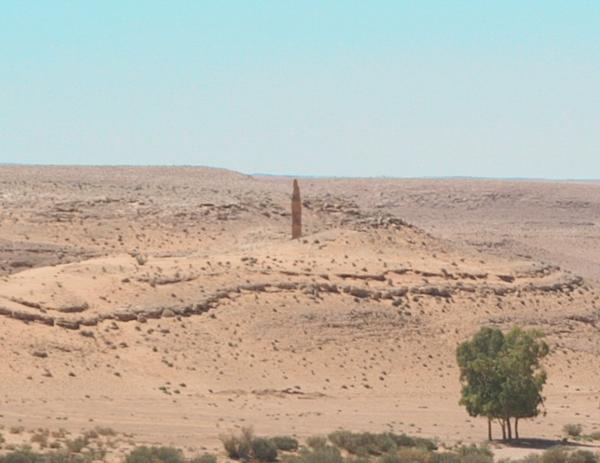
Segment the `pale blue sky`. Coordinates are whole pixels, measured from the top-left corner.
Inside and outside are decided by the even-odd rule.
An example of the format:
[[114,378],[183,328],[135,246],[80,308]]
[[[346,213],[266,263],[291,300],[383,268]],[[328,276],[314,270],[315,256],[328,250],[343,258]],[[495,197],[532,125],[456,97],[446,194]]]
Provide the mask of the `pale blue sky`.
[[220,166],[245,172],[349,176],[463,176],[579,178],[600,178],[600,1],[363,1],[285,1],[115,1],[5,0],[0,3],[0,162],[71,164],[182,164]]

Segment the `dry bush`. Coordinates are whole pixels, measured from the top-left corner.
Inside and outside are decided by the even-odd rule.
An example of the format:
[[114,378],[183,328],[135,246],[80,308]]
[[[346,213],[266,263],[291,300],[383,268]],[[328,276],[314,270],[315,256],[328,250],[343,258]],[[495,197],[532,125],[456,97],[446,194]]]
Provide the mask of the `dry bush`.
[[76,453],[81,453],[83,449],[89,445],[89,440],[85,436],[81,436],[74,439],[70,439],[65,441],[65,445],[69,452]]
[[393,439],[388,434],[360,433],[355,433],[347,431],[336,431],[328,435],[330,441],[336,446],[345,450],[352,454],[361,456],[374,455],[380,455],[394,451],[397,447]]
[[433,463],[433,453],[423,448],[413,447],[404,447],[399,449],[392,453],[386,454],[379,459],[379,463]]
[[183,463],[185,462],[182,451],[179,449],[171,447],[152,447],[142,446],[134,449],[126,456],[125,463]]
[[595,454],[588,450],[577,450],[569,454],[567,461],[567,463],[598,463],[598,458]]
[[229,434],[220,436],[220,439],[223,444],[225,450],[230,458],[236,460],[249,460],[252,449],[252,442],[254,435],[252,428],[248,427],[244,427],[239,435]]
[[277,448],[273,442],[269,439],[259,437],[252,439],[251,444],[252,456],[257,460],[261,462],[272,462],[276,460],[278,455]]
[[341,454],[338,448],[326,445],[315,447],[311,449],[302,449],[298,455],[293,457],[288,460],[289,463],[344,463],[344,459]]
[[568,436],[571,437],[575,438],[580,437],[583,431],[583,426],[580,424],[576,424],[570,423],[572,424],[566,424],[563,428],[564,433]]
[[306,439],[306,443],[310,448],[315,449],[322,448],[326,446],[327,444],[327,438],[323,436],[319,436],[315,435],[316,436],[311,436]]
[[278,450],[285,451],[295,451],[298,449],[299,445],[298,441],[294,438],[289,436],[275,436],[270,438],[271,442],[275,445]]
[[198,456],[191,459],[189,463],[217,463],[217,459],[215,455],[207,453]]
[[549,449],[544,452],[541,459],[542,463],[566,463],[568,455],[567,450],[562,447],[558,446]]
[[39,453],[26,449],[20,449],[0,456],[0,463],[92,463],[93,457],[89,455],[83,455],[64,452]]
[[49,432],[50,431],[46,429],[44,430],[40,430],[32,435],[30,440],[32,443],[36,443],[38,444],[40,448],[45,449],[44,448],[48,447]]

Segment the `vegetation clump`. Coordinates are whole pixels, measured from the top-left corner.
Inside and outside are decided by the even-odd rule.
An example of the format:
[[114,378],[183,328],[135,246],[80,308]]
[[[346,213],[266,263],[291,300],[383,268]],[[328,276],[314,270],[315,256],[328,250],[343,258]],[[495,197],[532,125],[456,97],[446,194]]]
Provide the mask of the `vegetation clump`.
[[[262,462],[272,462],[278,459],[278,447],[275,442],[271,439],[259,437],[255,437],[252,429],[248,427],[242,429],[240,434],[231,434],[220,436],[225,450],[230,459],[248,461],[252,459]],[[283,445],[291,443],[279,439],[278,442]]]
[[323,436],[315,435],[316,436],[311,436],[306,439],[306,443],[309,448],[315,449],[322,448],[327,446],[327,438]]
[[468,446],[461,446],[458,451],[459,461],[462,463],[493,463],[493,453],[490,448],[484,445],[482,446],[477,446],[473,444]]
[[288,463],[344,463],[344,459],[339,449],[335,447],[325,444],[325,445],[309,448],[305,448],[301,449],[298,455],[294,456],[288,460]]
[[242,428],[241,433],[238,435],[233,434],[223,435],[220,438],[228,457],[235,460],[249,460],[251,453],[251,444],[254,437],[253,432],[251,428],[245,427],[247,428]]
[[385,454],[396,451],[398,448],[411,447],[423,448],[430,451],[435,450],[438,446],[431,440],[411,437],[405,434],[383,433],[370,433],[368,432],[358,433],[347,431],[336,431],[328,435],[330,441],[336,446],[345,450],[351,454],[361,456],[366,456],[371,455],[376,456]]
[[252,456],[257,460],[261,462],[272,462],[276,460],[278,455],[278,450],[275,444],[269,439],[257,437],[251,440],[251,446]]
[[288,452],[297,450],[299,446],[298,440],[292,437],[288,436],[275,436],[270,438],[271,441],[275,446],[278,450],[283,451],[288,451]]
[[572,424],[566,424],[563,428],[563,430],[567,436],[575,438],[580,437],[583,431],[583,428],[581,424],[574,424],[570,423]]
[[89,439],[85,436],[81,436],[74,439],[70,439],[65,442],[65,444],[69,452],[76,453],[81,453],[89,444]]
[[0,456],[0,463],[90,463],[95,459],[90,455],[75,454],[67,452],[57,452],[41,453],[35,452],[29,449],[19,449]]
[[596,431],[589,434],[584,433],[584,427],[580,424],[576,424],[570,423],[563,426],[563,431],[566,437],[572,439],[576,441],[596,441],[600,440],[600,432]]
[[142,446],[134,449],[125,457],[125,463],[184,463],[184,458],[182,450],[171,447],[152,447]]
[[366,432],[360,433],[356,433],[348,431],[336,431],[328,435],[329,440],[336,446],[345,450],[354,455],[364,456],[373,455],[381,455],[395,450],[397,446],[393,439],[387,434],[378,434]]
[[[314,436],[306,439],[304,446],[291,436],[256,437],[251,428],[243,428],[239,433],[222,436],[223,445],[229,458],[252,463],[467,463],[494,463],[494,455],[487,445],[464,445],[450,450],[439,450],[433,440],[412,437],[405,434],[356,432],[340,430],[331,433],[328,437]],[[28,445],[4,447],[4,451],[11,450],[0,456],[0,463],[92,463],[105,460],[106,453],[97,440],[84,451],[78,446],[72,446],[56,451],[36,452]],[[187,458],[180,448],[161,446],[141,446],[133,449],[122,459],[122,463],[218,463],[217,456],[207,453]],[[508,459],[499,460],[498,463],[600,463],[599,455],[589,450],[556,445],[541,453],[532,454],[518,460]],[[39,429],[36,433],[46,435],[47,431]]]
[[189,463],[217,463],[217,459],[215,455],[209,453],[205,453],[203,454],[198,456],[191,459]]
[[393,452],[382,456],[379,460],[379,463],[433,463],[433,453],[424,448],[414,447],[403,447],[405,448],[400,448]]
[[541,463],[598,463],[598,457],[591,452],[586,450],[577,450],[571,452],[565,448],[560,446],[554,447],[547,450],[542,454],[540,459]]

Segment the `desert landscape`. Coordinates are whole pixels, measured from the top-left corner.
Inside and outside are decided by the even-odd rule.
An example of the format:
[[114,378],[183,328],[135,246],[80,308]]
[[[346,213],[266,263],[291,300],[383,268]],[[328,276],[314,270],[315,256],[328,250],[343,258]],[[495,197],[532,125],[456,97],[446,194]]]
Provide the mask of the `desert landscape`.
[[[208,451],[224,455],[219,436],[251,425],[261,435],[286,433],[301,439],[338,430],[406,433],[447,443],[483,441],[487,436],[486,420],[470,417],[459,403],[460,387],[455,347],[483,326],[536,328],[544,332],[551,351],[544,364],[548,374],[544,415],[522,422],[521,435],[531,438],[561,440],[565,424],[579,423],[589,432],[600,432],[600,183],[470,179],[300,178],[302,237],[291,240],[292,178],[248,175],[214,168],[170,167],[67,167],[2,165],[0,169],[0,423],[6,446],[27,442],[42,429],[60,436],[76,436],[91,429],[109,429],[116,434],[109,457],[117,460],[135,445],[174,445],[190,453]],[[533,450],[495,444],[496,456],[520,457]]]

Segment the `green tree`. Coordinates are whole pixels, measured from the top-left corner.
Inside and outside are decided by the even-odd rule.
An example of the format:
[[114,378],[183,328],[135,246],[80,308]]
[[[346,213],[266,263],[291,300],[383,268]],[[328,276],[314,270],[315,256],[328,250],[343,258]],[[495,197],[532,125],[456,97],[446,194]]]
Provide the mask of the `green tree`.
[[541,366],[541,361],[548,353],[548,345],[541,340],[542,334],[536,331],[525,331],[519,328],[514,328],[505,335],[497,328],[483,327],[471,340],[461,343],[457,350],[457,360],[460,370],[460,378],[462,385],[462,394],[460,402],[471,416],[485,416],[488,420],[488,438],[492,440],[492,421],[499,421],[504,438],[513,439],[511,419],[514,418],[515,437],[518,438],[518,420],[537,416],[543,403],[542,390],[547,377]]
[[504,414],[503,419],[506,424],[509,439],[513,437],[509,417],[513,417],[515,421],[514,426],[515,436],[518,440],[518,425],[519,419],[536,417],[540,412],[540,407],[543,403],[542,392],[547,376],[541,365],[541,360],[550,352],[547,344],[541,339],[543,335],[538,330],[525,331],[519,328],[514,328],[505,335],[505,346],[499,359],[500,367],[500,372],[503,378],[503,385],[500,400]]
[[499,415],[499,407],[496,399],[501,390],[501,380],[498,374],[497,360],[504,345],[504,336],[501,330],[485,327],[475,334],[471,341],[467,341],[460,344],[457,350],[457,359],[460,370],[460,377],[462,385],[462,395],[460,404],[465,406],[470,416],[484,416],[488,418],[488,439],[492,439],[491,428],[492,419]]

